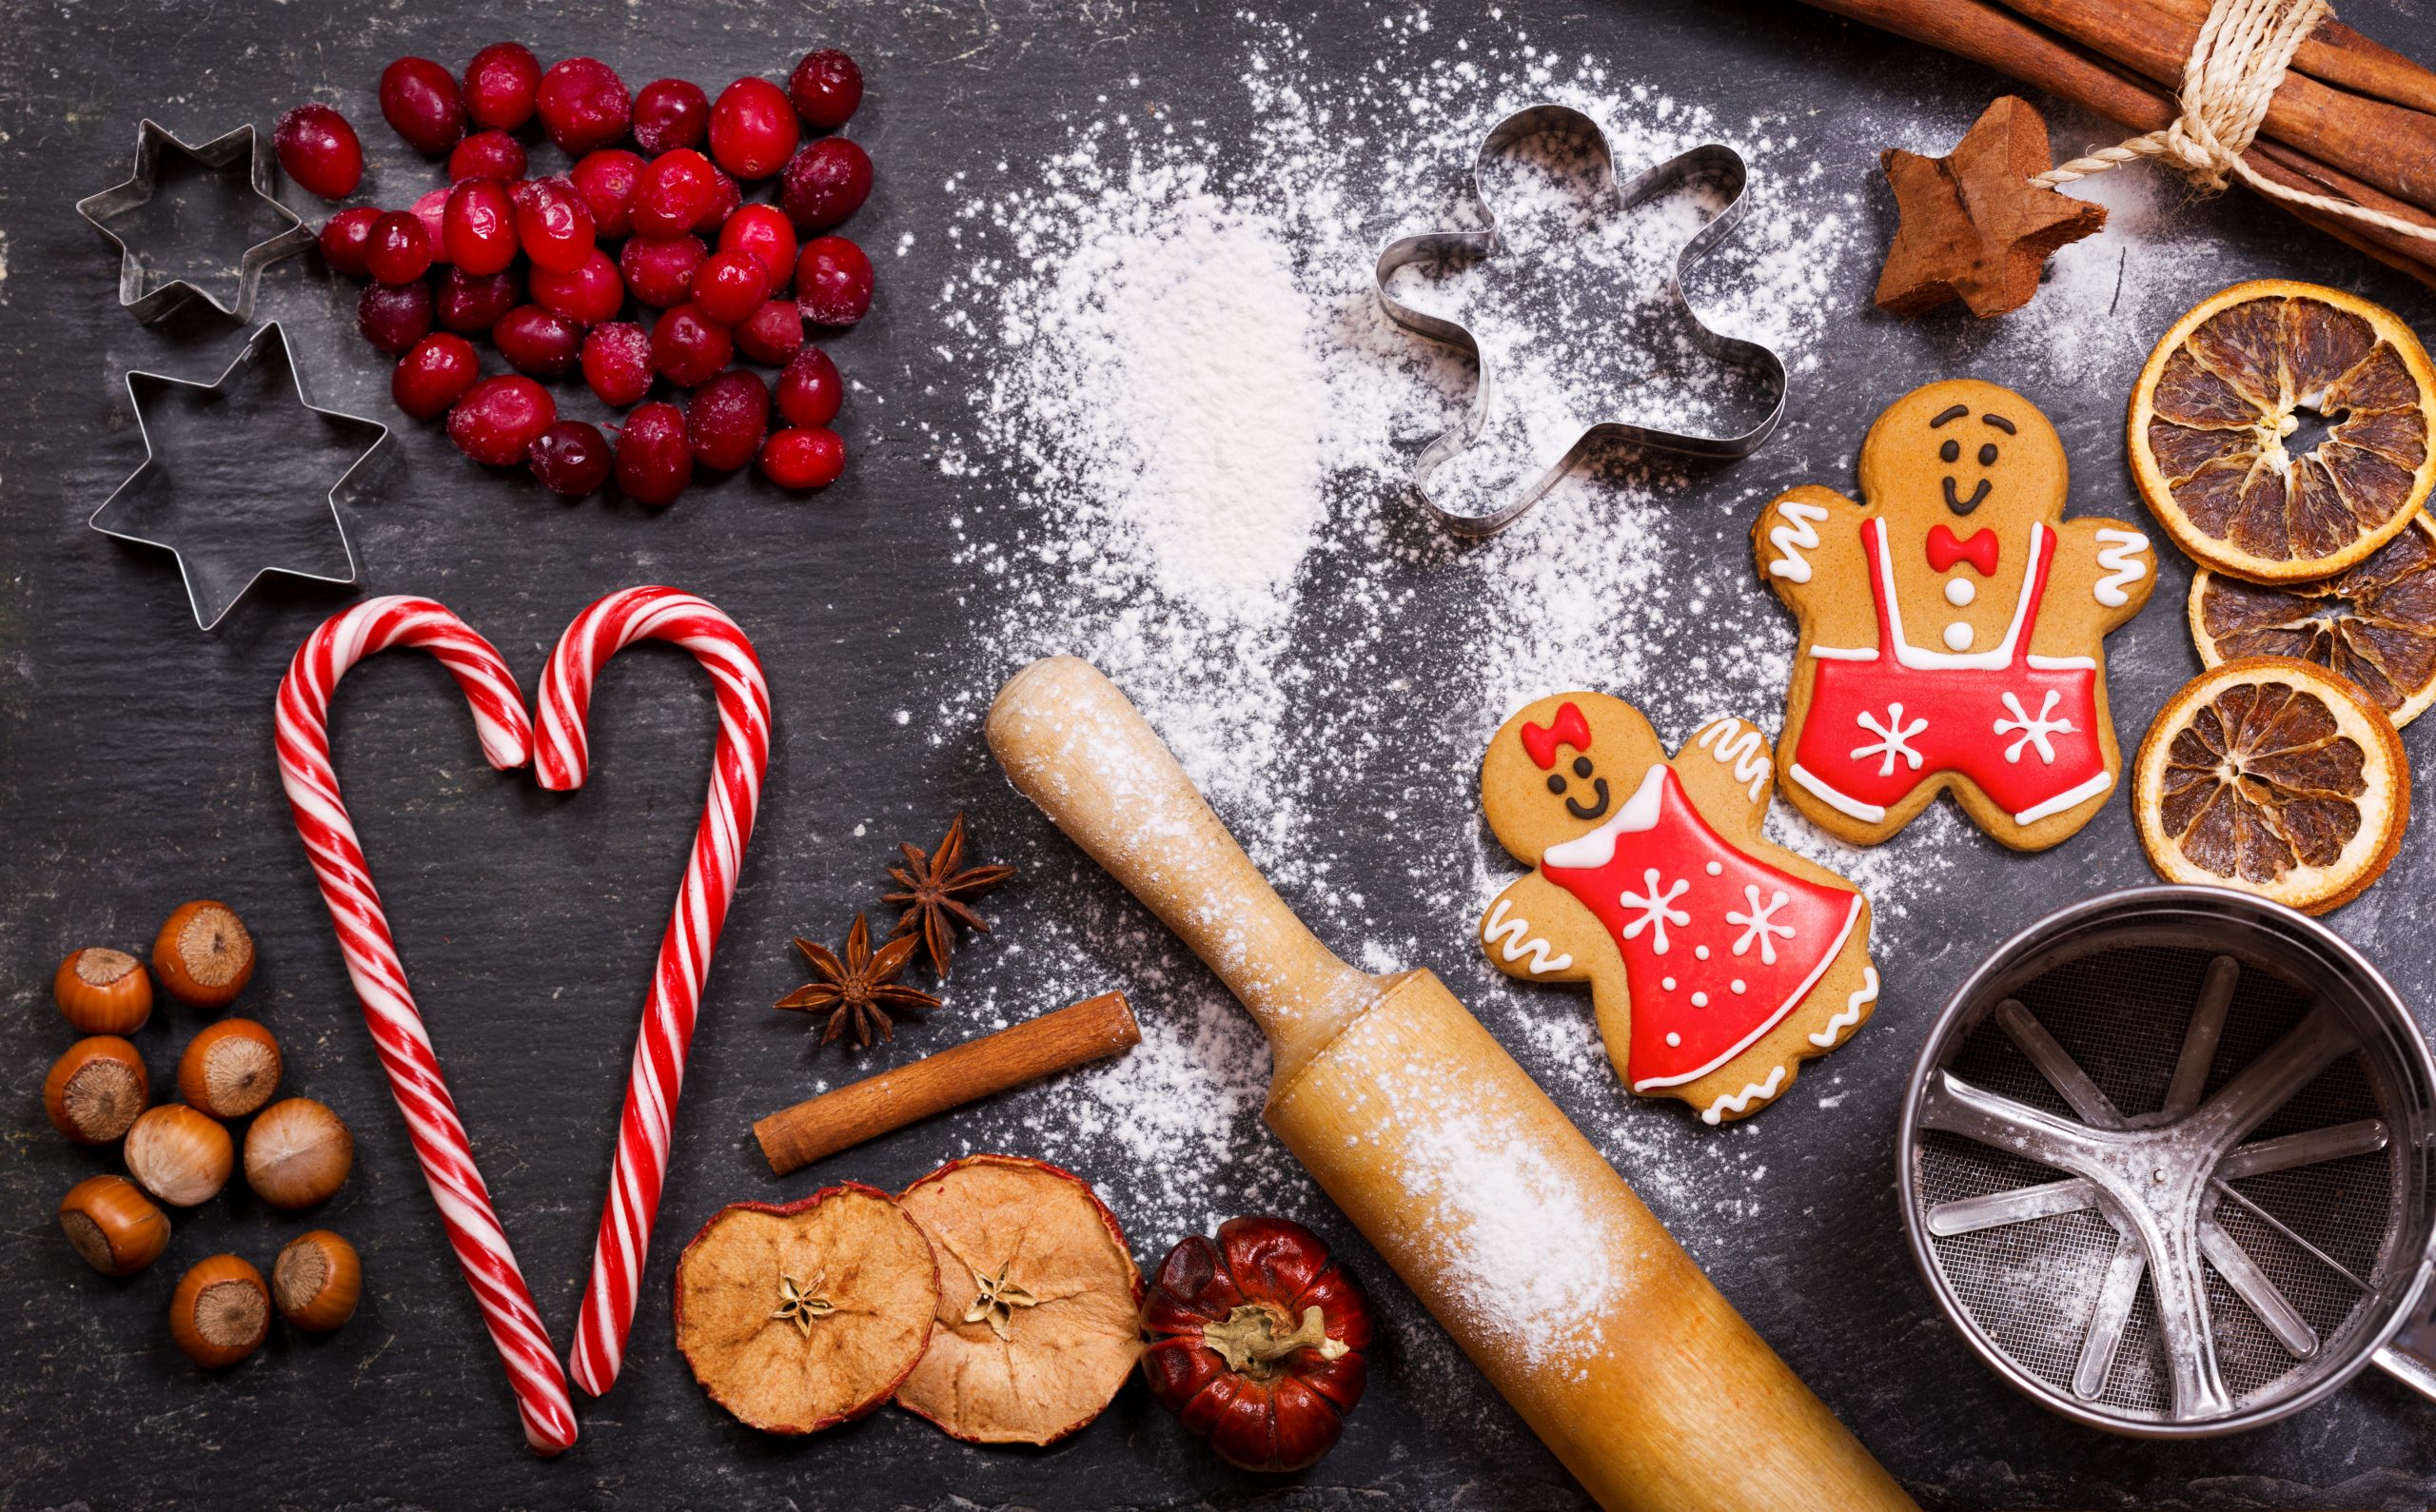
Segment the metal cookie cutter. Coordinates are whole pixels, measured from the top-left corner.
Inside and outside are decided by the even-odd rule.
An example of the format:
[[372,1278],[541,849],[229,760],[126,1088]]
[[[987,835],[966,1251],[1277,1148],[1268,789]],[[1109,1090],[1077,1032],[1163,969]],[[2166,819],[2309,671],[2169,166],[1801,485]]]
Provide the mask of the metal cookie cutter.
[[[1479,366],[1474,397],[1461,423],[1434,439],[1418,456],[1413,470],[1414,488],[1431,513],[1461,536],[1487,537],[1506,527],[1557,483],[1594,444],[1616,440],[1693,456],[1730,459],[1747,455],[1764,442],[1781,419],[1787,390],[1786,368],[1777,353],[1763,344],[1716,332],[1701,323],[1681,295],[1681,271],[1725,238],[1744,215],[1748,169],[1740,154],[1721,144],[1703,144],[1644,171],[1618,190],[1612,147],[1596,119],[1572,107],[1542,103],[1523,108],[1503,119],[1486,135],[1471,176],[1487,226],[1478,230],[1431,232],[1392,241],[1378,256],[1373,276],[1381,305],[1396,324],[1470,355]],[[1488,258],[1505,249],[1493,206],[1481,187],[1483,168],[1516,141],[1554,128],[1581,132],[1596,145],[1601,193],[1616,193],[1619,215],[1695,177],[1712,175],[1723,182],[1726,197],[1723,206],[1684,244],[1667,273],[1667,288],[1698,344],[1710,355],[1752,373],[1771,399],[1765,415],[1748,429],[1726,437],[1688,435],[1613,417],[1591,423],[1558,461],[1516,497],[1487,515],[1448,511],[1432,496],[1427,481],[1436,468],[1478,440],[1489,422],[1496,385],[1489,357],[1464,324],[1410,307],[1387,292],[1393,272],[1412,263],[1452,258]]]
[[[129,371],[126,379],[147,458],[88,520],[91,528],[113,539],[167,550],[177,558],[198,627],[211,632],[254,583],[270,572],[343,586],[358,582],[358,565],[339,508],[339,496],[390,433],[381,422],[310,404],[285,331],[275,321],[259,329],[220,377],[206,384],[154,372]],[[326,491],[326,515],[296,512],[283,487],[302,477]]]
[[[272,195],[270,160],[250,123],[193,147],[148,118],[141,121],[133,170],[127,182],[76,202],[76,209],[122,253],[118,302],[143,324],[154,323],[195,297],[241,322],[250,319],[263,268],[313,244],[315,232]],[[184,194],[163,194],[165,152],[187,162],[170,173],[209,180],[210,206],[189,204]],[[240,247],[234,238],[266,233]],[[214,265],[210,247],[216,243],[224,255]],[[206,248],[199,260],[191,249],[200,243]]]

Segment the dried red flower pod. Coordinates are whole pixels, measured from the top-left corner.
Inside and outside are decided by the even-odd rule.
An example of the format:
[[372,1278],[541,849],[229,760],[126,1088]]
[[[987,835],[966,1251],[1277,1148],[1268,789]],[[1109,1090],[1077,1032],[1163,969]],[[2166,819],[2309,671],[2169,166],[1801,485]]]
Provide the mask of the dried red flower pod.
[[1141,1317],[1150,1342],[1140,1362],[1153,1396],[1231,1464],[1256,1472],[1303,1470],[1329,1453],[1341,1437],[1343,1417],[1357,1404],[1367,1379],[1363,1352],[1372,1337],[1369,1306],[1360,1283],[1332,1260],[1324,1242],[1306,1227],[1284,1218],[1249,1215],[1222,1224],[1215,1242],[1195,1234],[1179,1243],[1159,1265]]

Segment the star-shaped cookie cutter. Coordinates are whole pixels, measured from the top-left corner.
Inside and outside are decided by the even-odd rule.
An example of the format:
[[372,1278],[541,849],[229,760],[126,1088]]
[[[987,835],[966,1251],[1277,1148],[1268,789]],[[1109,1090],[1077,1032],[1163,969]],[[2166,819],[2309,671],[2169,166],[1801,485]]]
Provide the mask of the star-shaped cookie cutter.
[[[1373,279],[1383,309],[1400,325],[1469,355],[1479,367],[1474,396],[1461,422],[1434,439],[1417,457],[1411,473],[1414,488],[1430,513],[1457,534],[1483,538],[1504,529],[1562,479],[1593,445],[1616,440],[1699,457],[1731,459],[1748,455],[1768,438],[1781,418],[1788,389],[1782,359],[1766,345],[1710,330],[1682,298],[1682,270],[1718,245],[1739,223],[1746,208],[1747,166],[1739,153],[1720,143],[1702,144],[1644,171],[1619,189],[1612,146],[1596,119],[1573,107],[1543,103],[1522,108],[1502,120],[1483,139],[1470,178],[1486,225],[1478,229],[1431,232],[1392,241],[1378,256]],[[1398,269],[1421,261],[1491,258],[1505,250],[1495,209],[1483,188],[1485,168],[1515,142],[1554,128],[1580,133],[1596,145],[1601,192],[1616,192],[1619,215],[1697,177],[1713,176],[1724,185],[1725,203],[1682,246],[1668,270],[1667,288],[1698,344],[1714,358],[1753,373],[1773,398],[1763,418],[1739,434],[1721,437],[1684,434],[1618,417],[1593,421],[1557,461],[1517,496],[1487,515],[1449,511],[1431,493],[1427,481],[1439,466],[1480,438],[1490,419],[1495,390],[1492,363],[1464,324],[1411,307],[1389,293],[1389,278]]]
[[[316,233],[272,194],[271,160],[250,123],[200,145],[191,147],[147,117],[140,122],[134,167],[128,181],[76,202],[75,209],[120,251],[119,304],[142,324],[152,324],[195,298],[242,323],[250,319],[263,268],[313,244]],[[285,224],[283,230],[245,249],[238,266],[237,293],[233,305],[205,285],[182,275],[156,285],[147,251],[129,245],[111,224],[149,203],[158,191],[163,151],[174,151],[221,175],[244,162],[249,189],[246,202],[257,199]]]
[[[146,459],[88,519],[89,528],[112,539],[168,551],[177,560],[198,628],[210,633],[265,575],[275,573],[343,587],[358,583],[361,570],[339,506],[340,495],[390,436],[390,427],[377,421],[315,405],[305,398],[302,376],[284,328],[274,321],[258,329],[220,376],[207,384],[154,371],[130,370],[125,375],[129,398],[146,448]],[[347,567],[344,577],[269,562],[254,568],[233,591],[199,580],[202,575],[175,540],[105,520],[163,461],[144,414],[145,385],[190,390],[199,395],[224,395],[275,351],[292,388],[296,403],[306,413],[348,426],[369,427],[373,438],[331,484],[326,497],[332,528]]]

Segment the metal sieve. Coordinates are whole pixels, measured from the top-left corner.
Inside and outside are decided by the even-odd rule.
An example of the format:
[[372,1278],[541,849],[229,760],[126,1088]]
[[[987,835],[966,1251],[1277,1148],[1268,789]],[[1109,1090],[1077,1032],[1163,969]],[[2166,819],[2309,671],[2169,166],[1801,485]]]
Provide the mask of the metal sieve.
[[1923,1280],[1967,1342],[1998,1375],[2055,1412],[2093,1426],[2151,1438],[2200,1437],[2249,1429],[2303,1409],[2372,1362],[2436,1398],[2436,1327],[2426,1298],[2435,1219],[2426,1152],[2436,1133],[2436,1062],[2393,988],[2348,943],[2303,914],[2248,894],[2207,887],[2146,887],[2099,896],[2046,916],[2003,945],[1956,992],[1932,1029],[1906,1090],[1898,1149],[1902,1217]]

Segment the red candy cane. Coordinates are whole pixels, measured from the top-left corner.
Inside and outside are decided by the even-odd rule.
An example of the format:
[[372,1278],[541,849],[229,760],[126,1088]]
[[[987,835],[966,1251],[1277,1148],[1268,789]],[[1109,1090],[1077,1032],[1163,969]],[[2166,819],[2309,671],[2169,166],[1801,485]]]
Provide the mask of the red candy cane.
[[544,673],[540,693],[536,771],[542,787],[561,792],[581,786],[589,764],[585,722],[597,671],[618,651],[640,638],[669,640],[690,651],[714,678],[720,725],[708,795],[685,874],[663,939],[635,1052],[594,1263],[580,1310],[570,1367],[576,1383],[592,1395],[606,1393],[619,1372],[667,1165],[671,1128],[701,992],[755,820],[771,738],[767,683],[752,645],[729,617],[699,598],[671,588],[645,586],[612,594],[589,607],[567,628]]
[[431,599],[393,597],[370,599],[329,619],[301,645],[278,692],[276,744],[282,777],[366,1020],[451,1245],[508,1373],[528,1442],[540,1454],[556,1455],[575,1443],[577,1430],[565,1379],[499,1221],[418,1011],[330,760],[327,728],[328,704],[339,678],[361,658],[399,644],[430,651],[448,669],[468,700],[485,756],[501,771],[522,766],[531,755],[532,734],[521,691],[495,648]]

